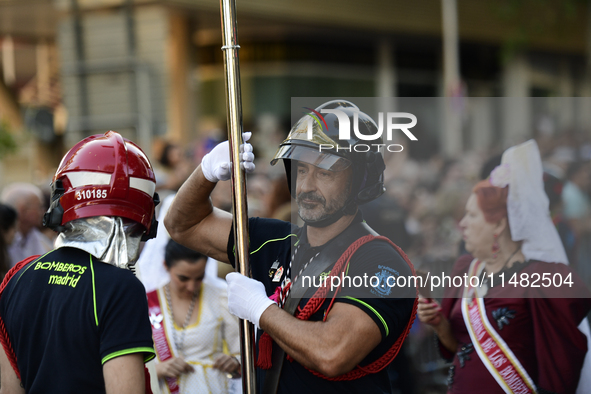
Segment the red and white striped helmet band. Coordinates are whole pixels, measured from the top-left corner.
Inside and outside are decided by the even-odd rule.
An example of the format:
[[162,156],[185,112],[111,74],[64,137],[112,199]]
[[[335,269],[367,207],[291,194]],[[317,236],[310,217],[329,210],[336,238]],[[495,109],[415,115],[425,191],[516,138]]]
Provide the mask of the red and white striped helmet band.
[[[69,172],[65,174],[73,188],[76,188],[94,185],[110,185],[111,183],[112,174],[106,173],[87,171],[78,171],[76,172]],[[133,177],[129,177],[129,187],[143,192],[153,198],[155,190],[156,185],[153,181],[141,178]]]

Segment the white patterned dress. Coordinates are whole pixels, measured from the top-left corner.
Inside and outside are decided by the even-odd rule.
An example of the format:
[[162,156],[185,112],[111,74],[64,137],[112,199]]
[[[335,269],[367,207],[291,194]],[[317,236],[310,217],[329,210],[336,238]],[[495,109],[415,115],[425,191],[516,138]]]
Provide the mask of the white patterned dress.
[[[182,352],[183,352],[185,361],[193,366],[194,372],[183,374],[179,377],[180,393],[205,394],[231,393],[230,386],[236,387],[238,382],[231,382],[226,373],[213,368],[214,359],[217,354],[225,352],[234,357],[239,357],[240,353],[239,328],[237,319],[228,312],[226,286],[223,280],[205,278],[199,290],[198,303],[198,316],[196,322],[188,326],[185,330]],[[175,357],[179,357],[173,342],[172,330],[176,330],[176,338],[181,338],[183,330],[172,321],[170,307],[167,302],[164,287],[159,287],[157,292],[162,312],[162,319],[169,348]],[[159,379],[161,393],[170,393],[165,380]],[[158,362],[160,362],[160,355],[158,355]]]

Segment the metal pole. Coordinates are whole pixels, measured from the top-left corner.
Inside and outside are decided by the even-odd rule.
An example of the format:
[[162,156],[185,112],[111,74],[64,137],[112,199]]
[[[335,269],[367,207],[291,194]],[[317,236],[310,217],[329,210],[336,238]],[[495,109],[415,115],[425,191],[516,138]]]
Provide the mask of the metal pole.
[[[244,173],[240,167],[240,146],[242,142],[242,115],[240,81],[238,50],[236,24],[236,11],[235,0],[220,0],[222,27],[222,31],[226,89],[228,136],[232,169],[233,225],[237,260],[236,267],[240,273],[249,276],[250,273],[248,255],[248,224],[246,194],[246,181]],[[254,355],[254,326],[245,320],[240,320],[243,393],[254,394],[256,390]]]

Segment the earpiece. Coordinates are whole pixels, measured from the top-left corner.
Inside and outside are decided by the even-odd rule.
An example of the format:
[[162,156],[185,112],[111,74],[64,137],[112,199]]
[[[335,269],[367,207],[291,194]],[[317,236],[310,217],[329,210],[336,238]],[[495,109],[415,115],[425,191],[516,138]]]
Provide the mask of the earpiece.
[[[149,232],[143,234],[141,240],[143,242],[156,237],[157,233],[158,223],[156,216],[155,209],[154,211]],[[160,202],[159,196],[157,192],[155,192],[153,197],[154,205],[154,209]]]
[[64,211],[63,207],[61,206],[60,199],[65,192],[62,181],[59,179],[51,184],[51,199],[50,206],[48,210],[43,217],[43,226],[51,229],[58,232],[63,230],[62,222]]

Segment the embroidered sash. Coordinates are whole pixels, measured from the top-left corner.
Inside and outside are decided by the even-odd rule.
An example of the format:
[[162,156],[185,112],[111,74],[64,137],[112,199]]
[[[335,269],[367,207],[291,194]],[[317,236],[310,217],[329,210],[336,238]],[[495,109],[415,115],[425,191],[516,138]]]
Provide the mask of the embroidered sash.
[[[160,361],[165,361],[173,357],[172,351],[169,343],[167,339],[164,324],[164,317],[161,309],[157,289],[147,294],[150,320],[155,348],[158,357]],[[167,386],[171,394],[180,394],[180,386],[177,378],[165,378]]]
[[[501,387],[507,393],[528,394],[537,392],[536,386],[519,361],[505,342],[489,322],[486,312],[483,296],[478,294],[479,287],[471,287],[469,279],[463,294],[461,305],[463,318],[475,349],[482,362]],[[486,263],[473,259],[468,272],[468,278],[481,275]]]

